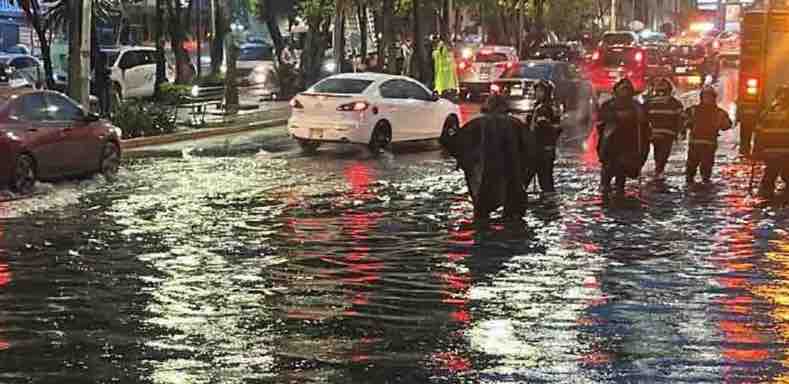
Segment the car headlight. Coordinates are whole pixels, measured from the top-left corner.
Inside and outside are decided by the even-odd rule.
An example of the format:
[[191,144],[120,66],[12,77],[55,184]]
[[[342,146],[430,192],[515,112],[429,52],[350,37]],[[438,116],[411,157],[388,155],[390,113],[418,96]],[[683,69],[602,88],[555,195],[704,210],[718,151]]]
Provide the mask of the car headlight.
[[197,85],[195,85],[191,88],[190,95],[193,97],[197,98],[199,95],[200,87]]
[[337,66],[336,62],[332,61],[325,63],[323,67],[324,71],[331,73],[332,73],[336,72],[337,68]]

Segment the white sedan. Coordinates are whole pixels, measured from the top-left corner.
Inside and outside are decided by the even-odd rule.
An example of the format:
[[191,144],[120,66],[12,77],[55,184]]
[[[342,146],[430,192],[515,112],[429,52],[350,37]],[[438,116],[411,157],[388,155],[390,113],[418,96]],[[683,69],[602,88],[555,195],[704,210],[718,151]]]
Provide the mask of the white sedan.
[[322,143],[343,143],[367,145],[372,152],[376,153],[393,142],[432,140],[440,137],[443,131],[458,128],[461,116],[457,105],[448,100],[439,98],[419,82],[406,77],[372,73],[351,73],[328,77],[291,100],[292,113],[288,126],[291,136],[297,140],[304,151],[309,152],[316,150]]

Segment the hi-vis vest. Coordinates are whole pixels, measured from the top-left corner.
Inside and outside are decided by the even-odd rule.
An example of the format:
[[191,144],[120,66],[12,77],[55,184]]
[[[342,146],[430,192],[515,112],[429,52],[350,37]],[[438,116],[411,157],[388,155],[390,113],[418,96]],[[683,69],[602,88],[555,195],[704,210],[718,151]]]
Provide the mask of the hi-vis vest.
[[761,124],[757,132],[756,142],[762,153],[766,154],[783,155],[789,155],[789,108],[779,105],[773,105],[762,117]]

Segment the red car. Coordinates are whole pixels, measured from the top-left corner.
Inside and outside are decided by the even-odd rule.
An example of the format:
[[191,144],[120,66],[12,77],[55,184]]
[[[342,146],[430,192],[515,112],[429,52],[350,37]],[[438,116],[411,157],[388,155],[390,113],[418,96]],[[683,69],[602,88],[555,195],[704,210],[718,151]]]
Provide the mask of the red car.
[[614,85],[621,79],[625,78],[630,79],[638,93],[646,89],[647,66],[647,53],[643,48],[631,46],[603,46],[596,51],[593,56],[591,61],[587,67],[587,71],[595,89],[598,93],[611,92]]
[[29,90],[11,94],[0,101],[0,187],[9,186],[13,192],[31,193],[36,180],[49,180],[72,176],[88,175],[99,172],[109,176],[114,176],[118,169],[121,157],[120,141],[121,133],[119,129],[100,119],[97,115],[86,112],[73,100],[59,93],[51,91]]

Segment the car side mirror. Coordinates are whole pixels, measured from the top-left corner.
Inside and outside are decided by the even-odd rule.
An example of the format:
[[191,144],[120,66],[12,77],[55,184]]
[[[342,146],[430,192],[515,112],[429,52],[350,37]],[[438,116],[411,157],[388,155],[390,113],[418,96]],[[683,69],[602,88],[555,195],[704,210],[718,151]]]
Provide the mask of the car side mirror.
[[88,112],[84,114],[84,121],[89,123],[96,122],[100,120],[100,116],[97,114],[92,112]]
[[436,102],[440,100],[441,98],[441,97],[437,91],[434,91],[431,96],[431,101]]

